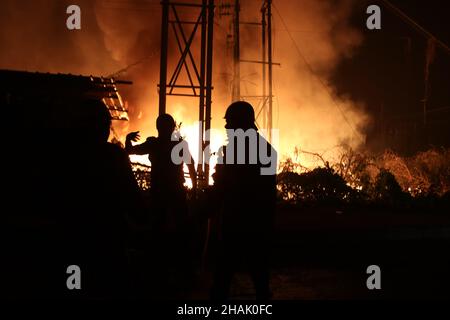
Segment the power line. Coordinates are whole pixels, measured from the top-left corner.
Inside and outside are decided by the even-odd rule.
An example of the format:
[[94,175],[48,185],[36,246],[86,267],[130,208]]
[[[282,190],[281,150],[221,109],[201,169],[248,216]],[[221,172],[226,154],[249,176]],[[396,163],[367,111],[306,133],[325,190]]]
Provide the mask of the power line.
[[448,54],[450,54],[450,49],[447,45],[432,34],[416,22],[406,14],[387,0],[379,0],[382,2],[392,11],[396,14],[404,21],[411,26],[417,31],[427,38],[427,39],[431,39],[441,48]]
[[108,76],[106,77],[111,78],[117,77],[126,72],[130,69],[138,65],[143,63],[154,56],[158,53],[159,53],[159,49],[157,50],[155,50],[152,52],[147,56],[125,67],[119,70]]
[[318,81],[322,86],[333,102],[333,103],[337,108],[341,114],[343,118],[347,124],[357,137],[364,143],[364,140],[351,123],[340,106],[335,99],[332,93],[329,88],[317,74],[314,70],[301,51],[285,22],[276,5],[273,3],[275,10],[280,18],[285,30],[288,34],[296,49],[299,55],[305,64],[308,68],[310,72]]

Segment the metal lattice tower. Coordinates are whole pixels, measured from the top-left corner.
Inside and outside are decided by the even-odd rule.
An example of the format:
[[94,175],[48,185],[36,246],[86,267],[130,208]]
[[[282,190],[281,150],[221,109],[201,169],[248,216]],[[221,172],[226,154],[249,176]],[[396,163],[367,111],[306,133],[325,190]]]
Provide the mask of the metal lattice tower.
[[[160,67],[159,98],[159,114],[166,113],[167,96],[179,96],[195,98],[199,100],[199,120],[201,124],[199,139],[199,162],[197,170],[200,187],[208,185],[209,175],[209,159],[202,150],[209,150],[210,138],[209,134],[211,125],[212,83],[214,14],[214,0],[203,0],[197,3],[184,3],[168,0],[162,0],[161,56]],[[168,70],[169,29],[173,30],[172,35],[175,39],[180,56],[176,66],[168,82]],[[180,19],[179,9],[188,10],[197,16],[196,21],[184,21]],[[199,31],[201,36],[200,45],[200,59],[195,59],[193,52],[194,40]],[[180,83],[180,75],[184,69],[189,83]],[[192,26],[192,30],[187,31],[186,25]]]
[[[251,99],[258,99],[259,101],[256,113],[257,121],[260,127],[268,130],[268,140],[272,141],[271,132],[273,125],[272,121],[273,115],[273,66],[281,64],[273,62],[273,49],[272,26],[272,0],[263,0],[261,11],[261,22],[244,22],[240,20],[240,13],[241,9],[240,0],[234,0],[233,10],[233,36],[233,71],[232,94],[232,101]],[[250,60],[241,58],[240,36],[239,35],[241,25],[261,27],[261,32],[262,41],[261,60],[256,59]],[[260,95],[245,96],[241,95],[241,76],[240,67],[241,63],[262,64],[262,83]]]

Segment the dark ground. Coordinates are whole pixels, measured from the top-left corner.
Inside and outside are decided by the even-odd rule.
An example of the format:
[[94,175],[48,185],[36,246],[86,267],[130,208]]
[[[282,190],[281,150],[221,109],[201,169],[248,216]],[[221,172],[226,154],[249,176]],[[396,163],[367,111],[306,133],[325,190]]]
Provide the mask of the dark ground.
[[[393,299],[416,298],[449,298],[448,287],[450,283],[450,256],[447,252],[450,247],[450,220],[447,214],[435,215],[424,213],[406,213],[367,211],[344,212],[340,214],[312,210],[308,212],[279,212],[278,217],[273,284],[276,299],[353,299],[382,298]],[[366,283],[368,276],[365,271],[369,265],[378,265],[381,269],[381,291],[374,291],[367,290]]]
[[[403,213],[372,211],[360,211],[337,213],[330,209],[291,209],[281,208],[277,214],[276,232],[274,244],[272,276],[273,299],[278,300],[405,299],[450,299],[449,289],[450,285],[450,220],[448,214],[412,213]],[[171,298],[179,298],[195,300],[206,300],[211,282],[211,264],[207,264],[206,270],[198,273],[194,288],[181,295],[170,294]],[[245,300],[254,298],[253,287],[249,276],[242,271],[235,275],[232,290],[232,299]],[[365,271],[369,265],[378,265],[381,269],[381,290],[367,290],[366,281],[369,276]]]
[[[343,210],[339,213],[332,209],[318,208],[299,209],[280,207],[277,212],[273,256],[272,279],[273,299],[278,300],[407,299],[450,299],[450,250],[450,217],[447,212],[437,213],[425,212],[400,212],[363,209]],[[159,263],[156,257],[162,254],[153,250],[162,247],[160,242],[152,240],[151,236],[140,240],[140,242],[153,243],[148,254],[143,253],[144,259],[136,260],[142,274],[135,273],[139,289],[138,298],[164,300],[169,299],[208,300],[212,276],[212,263],[211,254],[214,250],[214,242],[209,248],[209,258],[203,270],[200,266],[204,229],[200,226],[194,236],[197,238],[196,278],[190,283],[181,284],[180,279],[188,279],[188,276],[178,274],[171,278],[173,271],[161,270],[154,267]],[[250,277],[242,271],[235,275],[232,290],[232,299],[254,299],[254,294]],[[378,265],[381,269],[381,290],[370,291],[366,288],[367,275],[366,270],[369,265]],[[27,265],[23,272],[30,272]],[[64,281],[66,274],[61,274]]]

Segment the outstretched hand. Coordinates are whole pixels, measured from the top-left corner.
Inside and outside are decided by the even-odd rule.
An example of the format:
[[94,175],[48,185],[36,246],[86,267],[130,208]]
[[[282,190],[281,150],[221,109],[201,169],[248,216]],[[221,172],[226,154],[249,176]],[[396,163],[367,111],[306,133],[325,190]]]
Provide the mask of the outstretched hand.
[[137,132],[133,132],[129,133],[126,137],[126,140],[129,141],[136,142],[140,140],[140,136],[139,131],[135,131]]

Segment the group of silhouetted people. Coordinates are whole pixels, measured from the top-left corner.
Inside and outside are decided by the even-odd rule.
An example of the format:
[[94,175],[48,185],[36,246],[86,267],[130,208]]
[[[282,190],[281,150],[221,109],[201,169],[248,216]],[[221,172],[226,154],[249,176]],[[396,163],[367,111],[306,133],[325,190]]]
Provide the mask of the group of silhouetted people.
[[[142,144],[132,144],[140,139],[138,131],[128,134],[124,148],[108,142],[111,123],[110,113],[101,100],[85,100],[71,103],[59,117],[68,120],[42,131],[38,152],[33,153],[34,167],[26,195],[31,195],[23,206],[28,213],[15,220],[17,250],[9,257],[22,266],[8,272],[15,275],[8,288],[16,296],[66,297],[102,299],[107,298],[134,297],[137,286],[142,291],[154,292],[149,296],[158,298],[158,291],[167,288],[168,278],[173,277],[178,284],[189,278],[195,278],[196,247],[193,243],[192,210],[189,205],[183,167],[185,163],[175,163],[172,158],[172,149],[185,140],[175,137],[176,123],[169,114],[161,114],[156,121],[158,136],[147,138]],[[228,145],[221,149],[213,177],[214,184],[208,193],[206,209],[214,227],[214,251],[210,255],[213,259],[213,282],[210,294],[212,300],[225,300],[229,298],[233,275],[237,272],[246,271],[251,275],[258,299],[270,299],[270,260],[271,238],[276,198],[276,174],[260,174],[267,164],[259,158],[261,145],[269,157],[276,160],[276,151],[257,131],[253,107],[245,102],[236,102],[229,107],[225,116],[227,132],[254,130],[256,140],[246,139],[240,145],[238,136],[230,135]],[[151,187],[146,193],[139,189],[129,158],[131,154],[148,155],[151,165]],[[67,272],[65,268],[70,265],[79,265],[82,276],[82,289],[70,291],[66,287]],[[194,189],[197,185],[197,175],[193,160],[187,164]],[[144,286],[142,275],[147,274]],[[193,159],[188,153],[184,158]]]

